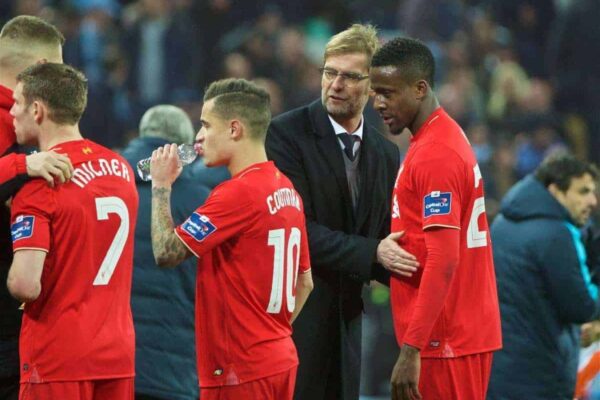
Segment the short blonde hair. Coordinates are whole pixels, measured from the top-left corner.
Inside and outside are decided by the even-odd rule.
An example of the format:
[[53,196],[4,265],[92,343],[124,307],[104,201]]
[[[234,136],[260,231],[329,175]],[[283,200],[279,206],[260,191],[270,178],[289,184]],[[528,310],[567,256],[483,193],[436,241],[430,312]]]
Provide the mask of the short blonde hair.
[[20,15],[7,22],[2,28],[0,32],[0,68],[6,68],[13,70],[21,71],[38,60],[44,58],[52,62],[57,62],[62,61],[62,57],[60,47],[64,44],[65,39],[61,32],[53,25],[35,16]]
[[370,24],[353,24],[347,29],[333,36],[326,45],[324,55],[324,60],[333,55],[341,55],[353,53],[361,53],[367,56],[369,65],[374,54],[379,47],[379,40],[377,36],[377,31],[376,27]]
[[23,45],[30,45],[33,43],[41,45],[61,46],[65,43],[65,39],[61,32],[53,25],[37,17],[33,16],[22,15],[13,18],[4,25],[0,32],[0,38],[4,40],[13,41]]

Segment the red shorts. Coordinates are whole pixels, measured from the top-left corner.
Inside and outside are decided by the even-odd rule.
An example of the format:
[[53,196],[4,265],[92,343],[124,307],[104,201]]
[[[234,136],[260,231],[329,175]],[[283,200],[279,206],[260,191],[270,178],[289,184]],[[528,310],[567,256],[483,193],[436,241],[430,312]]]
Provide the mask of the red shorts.
[[81,381],[68,381],[41,383],[21,383],[20,387],[19,400],[105,400],[109,399],[114,400],[134,400],[134,377],[130,378]]
[[201,400],[231,400],[250,399],[273,400],[292,400],[296,378],[297,366],[291,369],[279,374],[237,385],[214,387],[201,387]]
[[419,383],[419,390],[424,400],[451,400],[455,399],[466,400],[485,400],[491,369],[493,353],[489,352],[454,358],[421,358],[421,371]]

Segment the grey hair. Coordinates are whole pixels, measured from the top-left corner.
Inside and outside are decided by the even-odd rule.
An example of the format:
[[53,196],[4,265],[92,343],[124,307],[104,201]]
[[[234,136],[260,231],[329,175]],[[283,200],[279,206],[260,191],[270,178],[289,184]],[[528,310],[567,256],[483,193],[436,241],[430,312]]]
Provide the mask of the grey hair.
[[195,135],[193,125],[188,115],[181,108],[171,105],[160,105],[149,108],[144,114],[139,125],[139,132],[141,137],[159,137],[178,144],[185,143],[193,143]]

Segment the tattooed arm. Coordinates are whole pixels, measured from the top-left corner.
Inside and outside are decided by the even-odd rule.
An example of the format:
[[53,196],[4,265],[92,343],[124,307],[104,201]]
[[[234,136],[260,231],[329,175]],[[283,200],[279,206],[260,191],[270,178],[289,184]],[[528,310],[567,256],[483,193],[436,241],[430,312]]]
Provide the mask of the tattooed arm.
[[156,264],[162,267],[173,267],[193,255],[174,232],[174,224],[171,213],[170,197],[172,184],[180,174],[182,168],[179,162],[176,145],[167,145],[154,151],[151,158],[152,194],[151,231],[152,246]]
[[152,192],[152,210],[151,233],[153,253],[157,264],[162,267],[174,267],[192,255],[192,254],[175,233],[174,230],[175,226],[171,215],[170,200],[171,188],[153,187]]

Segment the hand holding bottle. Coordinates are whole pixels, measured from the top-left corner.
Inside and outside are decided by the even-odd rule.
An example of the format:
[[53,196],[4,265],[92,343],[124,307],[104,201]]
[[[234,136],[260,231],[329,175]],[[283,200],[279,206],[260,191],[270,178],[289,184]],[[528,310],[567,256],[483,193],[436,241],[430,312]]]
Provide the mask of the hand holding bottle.
[[[194,161],[198,155],[195,150],[193,144],[180,144],[177,149],[178,155],[182,166],[188,165]],[[150,181],[152,178],[150,172],[150,167],[151,157],[149,157],[139,161],[137,164],[137,170],[138,174],[143,181]]]

